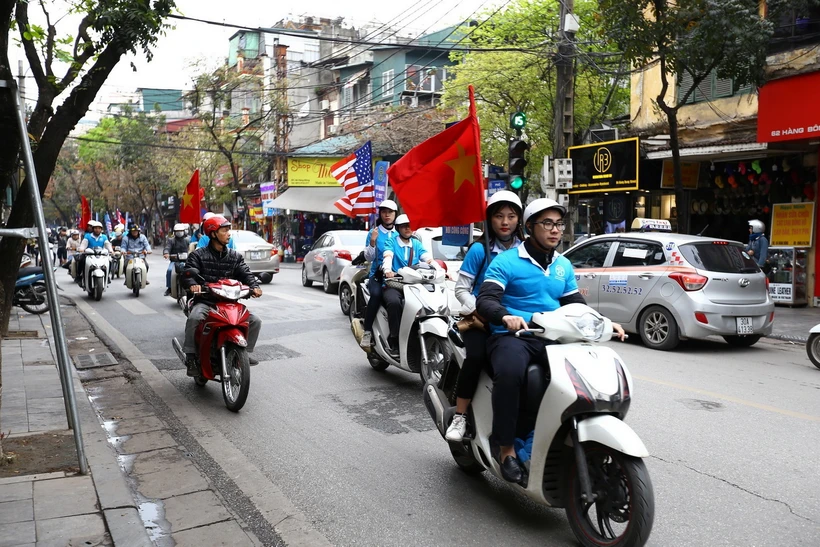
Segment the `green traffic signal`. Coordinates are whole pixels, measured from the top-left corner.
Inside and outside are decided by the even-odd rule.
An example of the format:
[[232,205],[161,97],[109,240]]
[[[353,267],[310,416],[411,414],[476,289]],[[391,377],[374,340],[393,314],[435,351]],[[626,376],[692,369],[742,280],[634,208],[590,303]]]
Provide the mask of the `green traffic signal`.
[[520,176],[515,176],[510,178],[510,187],[515,190],[520,190],[524,185],[527,180]]
[[520,111],[513,113],[510,117],[510,127],[513,129],[523,129],[526,125],[527,118],[525,113]]

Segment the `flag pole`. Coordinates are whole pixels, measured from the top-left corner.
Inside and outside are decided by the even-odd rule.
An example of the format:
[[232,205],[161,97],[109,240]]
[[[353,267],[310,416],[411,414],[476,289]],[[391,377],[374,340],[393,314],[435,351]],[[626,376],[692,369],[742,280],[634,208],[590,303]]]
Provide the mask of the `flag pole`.
[[[468,116],[475,119],[474,128],[474,136],[476,144],[478,166],[481,166],[480,145],[480,128],[477,120],[477,116],[474,93],[474,86],[471,84],[468,85],[469,99],[469,112]],[[489,233],[489,224],[485,215],[484,224],[483,228],[486,267],[488,267],[490,262],[490,255],[491,249]],[[478,172],[482,172],[482,187],[484,186],[483,173],[480,168]]]

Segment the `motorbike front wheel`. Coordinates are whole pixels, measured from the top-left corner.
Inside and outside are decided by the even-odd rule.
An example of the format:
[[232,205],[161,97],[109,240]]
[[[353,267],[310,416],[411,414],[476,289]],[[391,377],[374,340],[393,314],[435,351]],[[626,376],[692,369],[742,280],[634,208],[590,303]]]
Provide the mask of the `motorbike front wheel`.
[[94,300],[100,301],[103,293],[104,287],[104,282],[97,279],[94,284],[93,295]]
[[567,489],[566,512],[571,527],[578,541],[586,547],[640,547],[646,543],[652,530],[654,515],[654,496],[652,484],[644,462],[640,459],[626,455],[611,448],[597,443],[583,443],[588,465],[592,492],[597,494],[597,499],[592,502],[582,500],[580,481],[576,464],[572,466],[572,471]]
[[30,287],[30,295],[34,303],[26,303],[20,304],[21,309],[33,314],[42,314],[49,310],[49,305],[46,290],[45,282],[38,282]]
[[132,281],[132,290],[135,297],[139,297],[139,294],[141,286],[141,279],[137,275]]
[[809,337],[806,344],[806,348],[807,354],[811,362],[818,368],[820,368],[820,333],[812,333]]
[[436,385],[440,382],[441,377],[450,358],[451,354],[448,340],[432,334],[428,333],[422,336],[422,343],[424,344],[428,360],[426,364],[421,358],[420,374],[422,381],[425,385],[429,383]]
[[234,412],[238,412],[244,405],[248,396],[250,384],[250,368],[249,359],[246,348],[240,347],[233,344],[227,344],[225,349],[226,365],[228,375],[221,378],[223,398],[227,408]]

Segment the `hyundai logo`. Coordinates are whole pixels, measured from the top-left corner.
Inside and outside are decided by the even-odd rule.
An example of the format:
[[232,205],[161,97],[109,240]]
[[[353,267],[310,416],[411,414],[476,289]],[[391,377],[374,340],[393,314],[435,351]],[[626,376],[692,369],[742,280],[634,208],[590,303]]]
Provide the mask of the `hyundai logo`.
[[741,278],[739,281],[739,285],[741,288],[745,288],[749,286],[751,282],[748,278]]

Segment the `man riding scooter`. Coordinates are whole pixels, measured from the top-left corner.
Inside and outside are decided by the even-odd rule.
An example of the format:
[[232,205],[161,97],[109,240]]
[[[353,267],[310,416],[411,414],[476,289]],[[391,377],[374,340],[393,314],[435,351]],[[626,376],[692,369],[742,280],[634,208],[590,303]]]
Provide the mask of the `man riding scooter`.
[[[139,253],[145,252],[147,254],[152,254],[152,249],[145,235],[141,234],[139,225],[135,224],[132,224],[128,234],[122,241],[121,251],[126,254],[126,261]],[[145,260],[146,274],[149,269],[149,265],[147,260]],[[146,285],[151,283],[147,280],[146,280]]]
[[[203,222],[203,236],[209,240],[208,246],[195,249],[186,259],[186,269],[196,269],[200,278],[209,284],[224,279],[235,279],[251,288],[251,295],[257,298],[263,295],[258,280],[251,272],[241,254],[228,248],[230,238],[231,224],[224,216],[214,215]],[[195,336],[197,327],[201,321],[205,319],[212,304],[208,300],[208,294],[203,292],[198,278],[185,276],[182,281],[197,299],[191,310],[186,322],[183,350],[186,355],[187,376],[195,377],[200,375],[199,366],[197,361]],[[261,320],[250,312],[247,346],[248,353],[253,353],[261,328]],[[250,364],[258,364],[257,360],[249,356]]]
[[[188,248],[190,244],[189,239],[186,235],[188,226],[186,224],[178,223],[173,228],[174,232],[172,237],[168,238],[163,251],[163,255],[165,259],[169,259],[170,255],[177,255],[188,252]],[[175,263],[171,261],[166,272],[166,290],[163,296],[169,296],[171,293],[171,274]]]
[[84,251],[88,248],[96,249],[97,248],[105,248],[109,253],[113,252],[113,248],[106,235],[103,234],[103,226],[99,221],[89,220],[86,227],[91,227],[91,233],[86,233],[79,249],[78,261],[76,271],[80,279],[80,285],[85,288],[84,270],[85,268],[85,258]]

